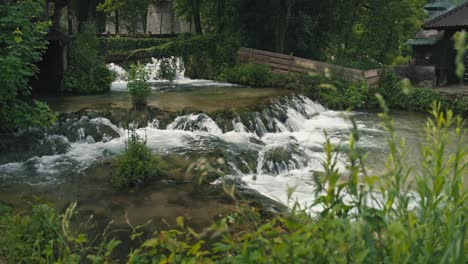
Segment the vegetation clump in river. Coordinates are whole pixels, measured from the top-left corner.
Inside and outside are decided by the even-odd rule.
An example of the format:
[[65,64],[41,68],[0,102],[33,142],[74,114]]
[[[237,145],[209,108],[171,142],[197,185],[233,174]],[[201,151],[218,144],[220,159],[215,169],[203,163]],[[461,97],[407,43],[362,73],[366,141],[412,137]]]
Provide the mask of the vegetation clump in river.
[[130,133],[128,141],[127,140],[125,151],[116,158],[116,171],[111,176],[111,181],[116,187],[121,188],[141,187],[144,184],[160,175],[159,165],[158,167],[159,160],[146,145],[146,141],[134,132],[128,132]]
[[133,106],[137,109],[140,110],[145,108],[147,104],[147,100],[150,94],[151,89],[147,81],[148,73],[144,65],[138,63],[138,64],[131,65],[130,70],[127,77],[126,77],[128,81],[127,88],[129,92]]

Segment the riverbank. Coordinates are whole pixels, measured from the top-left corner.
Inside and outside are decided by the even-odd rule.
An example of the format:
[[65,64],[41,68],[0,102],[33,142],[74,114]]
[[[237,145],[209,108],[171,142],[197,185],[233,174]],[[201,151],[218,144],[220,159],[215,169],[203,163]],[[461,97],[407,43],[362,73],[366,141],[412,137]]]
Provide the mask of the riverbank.
[[322,76],[316,75],[294,74],[282,75],[273,73],[267,66],[254,64],[245,64],[230,68],[224,69],[223,73],[219,76],[218,80],[247,85],[251,85],[259,87],[280,87],[305,94],[310,98],[322,104],[331,109],[338,110],[343,110],[347,109],[360,110],[379,109],[379,103],[375,96],[377,93],[381,94],[389,107],[396,110],[415,111],[427,113],[431,108],[432,103],[435,101],[441,102],[443,110],[452,109],[455,113],[464,117],[468,117],[468,96],[462,96],[458,93],[453,94],[453,90],[448,94],[445,90],[413,87],[408,83],[399,79],[391,70],[383,70],[380,76],[379,84],[375,87],[369,87],[363,83],[353,83],[344,80],[338,76]]

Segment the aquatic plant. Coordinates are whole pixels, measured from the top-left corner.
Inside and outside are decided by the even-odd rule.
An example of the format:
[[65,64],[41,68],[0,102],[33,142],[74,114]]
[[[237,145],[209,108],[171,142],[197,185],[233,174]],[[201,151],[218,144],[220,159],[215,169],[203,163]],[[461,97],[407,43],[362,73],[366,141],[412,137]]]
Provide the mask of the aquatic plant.
[[137,63],[139,64],[132,64],[126,78],[128,82],[127,86],[131,99],[133,106],[137,109],[141,109],[145,108],[147,104],[147,100],[150,94],[151,90],[149,85],[147,81],[148,75],[147,71],[144,65]]
[[157,75],[159,79],[168,80],[171,82],[176,78],[178,67],[176,58],[164,58],[160,60],[159,68],[157,74]]
[[146,141],[139,136],[134,132],[129,132],[129,137],[126,143],[126,147],[124,152],[116,158],[116,169],[114,173],[112,173],[110,180],[116,187],[123,188],[140,187],[151,179],[153,179],[159,175],[158,157],[146,146]]

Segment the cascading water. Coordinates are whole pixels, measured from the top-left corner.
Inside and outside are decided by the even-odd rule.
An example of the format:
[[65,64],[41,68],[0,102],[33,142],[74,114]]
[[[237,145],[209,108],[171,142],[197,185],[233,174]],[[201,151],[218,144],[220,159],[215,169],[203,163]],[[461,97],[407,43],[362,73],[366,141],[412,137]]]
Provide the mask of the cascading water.
[[[233,84],[224,83],[216,82],[209,80],[197,79],[195,80],[185,77],[185,71],[182,59],[172,57],[168,59],[173,61],[172,65],[175,65],[175,79],[171,82],[168,81],[159,77],[159,72],[161,67],[162,61],[158,59],[152,58],[150,63],[146,63],[145,67],[148,73],[148,80],[152,85],[153,88],[172,88],[176,85],[199,86],[233,86]],[[125,69],[113,63],[108,64],[108,68],[116,73],[116,79],[112,84],[111,91],[126,91],[126,77],[127,73]]]
[[[313,171],[322,171],[321,162],[324,157],[322,146],[325,139],[323,131],[326,130],[334,143],[346,142],[350,126],[346,116],[359,114],[331,111],[303,96],[291,96],[278,99],[260,112],[244,112],[228,119],[213,119],[207,114],[191,114],[179,116],[168,125],[161,127],[159,120],[153,120],[144,128],[136,129],[137,133],[146,138],[147,145],[155,152],[164,155],[169,153],[189,156],[193,154],[224,157],[226,166],[224,173],[229,177],[237,179],[264,195],[288,205],[287,189],[292,186],[296,188],[293,198],[298,200],[302,205],[309,204],[313,199],[314,186],[311,177]],[[60,180],[66,175],[82,171],[97,161],[111,157],[123,150],[127,139],[127,132],[104,117],[90,118],[83,116],[64,120],[50,129],[35,142],[36,145],[54,145],[43,152],[31,153],[29,148],[24,155],[8,156],[0,156],[0,177],[18,180],[25,179],[32,184],[40,184]],[[381,138],[385,133],[372,121],[358,121],[359,128],[363,133],[362,148],[384,153]],[[342,158],[347,154],[341,153]]]

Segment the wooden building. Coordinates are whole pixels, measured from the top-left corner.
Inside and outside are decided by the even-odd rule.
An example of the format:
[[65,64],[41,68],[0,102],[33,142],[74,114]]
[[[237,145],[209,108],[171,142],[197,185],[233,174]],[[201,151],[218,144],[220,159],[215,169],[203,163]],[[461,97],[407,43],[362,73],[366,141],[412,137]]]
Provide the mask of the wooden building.
[[[451,40],[453,43],[453,37],[457,32],[464,31],[468,31],[468,1],[451,10],[423,24],[423,30],[436,30],[439,32],[444,32],[444,36],[443,40]],[[454,76],[455,68],[455,59],[456,53],[453,49],[453,45],[449,47],[445,47],[445,50],[440,49],[435,51],[440,53],[449,52],[448,62],[449,64],[449,77]],[[468,71],[467,73],[468,65],[468,59],[465,57],[465,70],[464,81],[468,81]]]
[[410,72],[408,77],[417,84],[421,82],[432,83],[434,85],[445,85],[448,83],[453,83],[458,81],[455,75],[455,62],[456,52],[454,48],[454,36],[456,32],[463,30],[468,30],[468,3],[463,4],[450,10],[442,11],[451,7],[448,5],[442,5],[436,8],[436,3],[431,3],[430,7],[441,12],[440,15],[434,17],[424,23],[420,32],[418,32],[415,38],[406,43],[412,46],[412,65],[410,65]]

